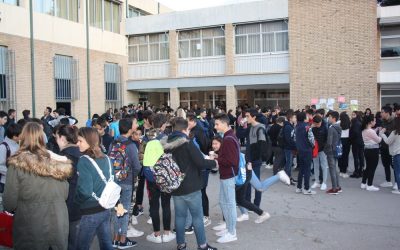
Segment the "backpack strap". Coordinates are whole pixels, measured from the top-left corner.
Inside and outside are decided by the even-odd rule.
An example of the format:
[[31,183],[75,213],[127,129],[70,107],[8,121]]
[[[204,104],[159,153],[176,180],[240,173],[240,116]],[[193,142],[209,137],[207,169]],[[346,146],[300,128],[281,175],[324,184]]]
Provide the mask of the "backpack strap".
[[[235,143],[238,149],[238,163],[240,163],[240,152],[241,154],[239,143],[235,140],[233,136],[227,136],[224,138],[231,138]],[[234,171],[233,167],[231,167],[232,169],[233,177],[237,176],[236,175]],[[239,164],[238,167],[239,169]]]
[[[88,159],[92,164],[95,168],[103,182],[107,185],[107,181],[103,173],[97,163],[90,157],[86,155],[81,156],[84,157]],[[107,155],[106,157],[108,161],[109,165],[109,167],[110,179],[108,180],[109,182],[113,181],[112,169],[110,161],[110,160]],[[92,197],[96,199],[98,201],[100,198],[94,193],[96,192],[92,192]]]
[[6,148],[6,159],[8,159],[11,155],[11,150],[7,142],[3,141],[0,145],[4,145]]

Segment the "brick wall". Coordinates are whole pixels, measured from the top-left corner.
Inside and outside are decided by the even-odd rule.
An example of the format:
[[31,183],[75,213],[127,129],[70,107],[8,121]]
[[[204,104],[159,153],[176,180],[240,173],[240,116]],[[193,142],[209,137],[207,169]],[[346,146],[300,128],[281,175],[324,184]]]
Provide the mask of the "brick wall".
[[[376,2],[367,0],[354,0],[350,1],[334,0],[289,0],[289,40],[290,62],[290,99],[292,108],[303,108],[305,104],[310,104],[311,98],[335,98],[336,102],[339,95],[345,95],[347,104],[350,100],[358,100],[361,110],[370,107],[375,111],[379,102],[377,94],[378,44],[376,9]],[[337,102],[334,109],[338,108]]]

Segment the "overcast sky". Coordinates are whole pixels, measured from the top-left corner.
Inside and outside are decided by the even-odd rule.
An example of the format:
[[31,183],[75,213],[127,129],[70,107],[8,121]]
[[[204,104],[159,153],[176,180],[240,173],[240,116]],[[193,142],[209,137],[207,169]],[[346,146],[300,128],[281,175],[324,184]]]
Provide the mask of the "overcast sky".
[[192,9],[205,8],[214,6],[225,5],[243,2],[247,2],[258,1],[256,0],[158,0],[160,3],[165,5],[174,10],[180,11],[181,10],[187,10]]

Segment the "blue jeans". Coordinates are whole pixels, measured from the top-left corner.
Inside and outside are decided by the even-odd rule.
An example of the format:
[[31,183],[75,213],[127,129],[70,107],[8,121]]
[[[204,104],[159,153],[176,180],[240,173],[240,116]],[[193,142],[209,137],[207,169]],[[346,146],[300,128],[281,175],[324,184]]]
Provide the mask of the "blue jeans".
[[171,196],[173,197],[175,212],[175,218],[176,240],[178,245],[185,244],[185,224],[189,209],[189,211],[192,217],[192,221],[197,242],[198,246],[203,245],[207,243],[206,238],[203,220],[203,212],[201,204],[202,200],[201,191],[197,191],[187,195],[179,196]]
[[111,214],[110,210],[104,210],[104,211],[89,215],[83,215],[81,218],[78,231],[77,237],[76,250],[89,250],[96,234],[99,242],[99,246],[101,250],[113,250],[111,238],[111,233],[110,222]]
[[297,188],[302,189],[303,179],[304,177],[304,186],[305,190],[309,190],[310,188],[309,183],[311,170],[312,156],[312,152],[310,151],[300,151],[299,150],[297,159],[299,168],[300,170],[298,175],[298,179]]
[[320,152],[319,152],[317,157],[315,158],[313,158],[314,168],[314,172],[315,182],[320,182],[318,181],[320,173],[319,175],[319,172],[321,166],[322,172],[322,178],[323,176],[322,183],[326,183],[328,171],[328,166],[327,155],[322,151]]
[[293,154],[292,150],[290,150],[284,149],[285,161],[285,165],[284,169],[286,173],[289,177],[291,177],[292,171],[293,158]]
[[[113,217],[114,229],[114,234],[122,235],[126,236],[127,234],[128,227],[129,221],[129,213],[125,213],[123,216],[119,217],[118,218],[115,212]],[[121,190],[120,201],[125,209],[129,210],[131,204],[132,190],[132,185],[120,184],[119,185],[121,186]]]
[[76,221],[69,222],[69,227],[68,244],[68,250],[74,250],[76,249],[77,241],[77,235],[79,228],[80,220],[76,220]]
[[236,223],[237,217],[235,193],[235,177],[233,177],[229,179],[220,180],[220,192],[219,201],[222,212],[226,222],[227,228],[229,233],[234,234],[236,234]]
[[[252,161],[252,166],[254,174],[260,179],[260,170],[262,163],[261,161],[254,161],[253,163]],[[253,203],[257,206],[260,207],[261,199],[261,192],[260,192],[256,190],[255,192],[255,196],[254,201]],[[251,203],[251,198],[252,188],[248,188],[246,192],[246,200],[250,201]]]
[[399,188],[400,188],[400,154],[396,154],[398,155],[393,156],[393,164],[395,180]]
[[254,172],[252,172],[252,177],[250,181],[251,186],[257,190],[262,192],[265,191],[271,186],[279,181],[280,179],[278,175],[275,175],[268,178],[261,182],[258,178],[259,177],[255,176]]

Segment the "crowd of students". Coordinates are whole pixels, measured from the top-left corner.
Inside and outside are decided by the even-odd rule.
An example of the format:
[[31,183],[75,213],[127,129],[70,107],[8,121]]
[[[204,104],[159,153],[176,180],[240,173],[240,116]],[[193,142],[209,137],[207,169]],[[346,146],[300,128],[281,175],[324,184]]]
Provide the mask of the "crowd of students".
[[[11,109],[8,113],[0,111],[0,188],[4,210],[14,213],[13,240],[15,249],[89,249],[96,235],[101,249],[126,249],[138,245],[132,238],[140,237],[145,233],[137,229],[137,217],[144,213],[144,190],[147,186],[150,218],[147,222],[152,225],[154,231],[145,237],[147,241],[160,244],[176,240],[178,250],[187,249],[185,235],[195,233],[198,249],[214,249],[206,239],[205,228],[211,224],[209,201],[207,191],[209,174],[219,174],[219,203],[222,215],[222,222],[213,227],[218,237],[217,242],[222,244],[238,240],[235,223],[249,220],[248,210],[258,215],[254,222],[262,223],[270,218],[270,214],[260,208],[262,193],[278,182],[296,186],[295,192],[313,196],[318,188],[328,194],[336,195],[343,192],[339,178],[361,178],[361,188],[370,191],[379,191],[373,184],[374,176],[380,157],[385,170],[386,180],[380,187],[393,189],[393,194],[399,194],[400,176],[400,107],[396,105],[383,107],[381,111],[374,116],[369,108],[366,112],[352,111],[351,117],[345,112],[327,111],[310,106],[301,111],[259,108],[238,107],[235,114],[231,109],[226,114],[222,109],[206,110],[196,106],[192,109],[178,108],[175,112],[168,107],[156,108],[130,105],[117,110],[110,109],[100,116],[96,114],[78,129],[76,118],[67,115],[64,109],[53,110],[47,106],[41,119],[31,118],[28,109],[23,112],[24,118],[16,121],[16,111]],[[179,186],[169,192],[163,191],[150,170],[164,154],[170,154],[183,176]],[[103,192],[109,181],[113,181],[121,188],[119,201],[112,210],[99,203]],[[263,165],[272,169],[273,175],[265,180],[259,179]],[[350,149],[354,159],[354,173],[348,174]],[[174,204],[175,222],[171,229],[171,198]],[[242,167],[245,173],[243,182],[237,183]],[[297,178],[293,177],[293,165],[299,170]],[[394,170],[395,183],[391,182],[391,166]],[[241,165],[241,151],[245,156],[245,165]],[[161,229],[160,200],[161,204],[163,231]],[[316,182],[310,185],[312,173]],[[331,180],[328,188],[328,172]],[[236,206],[241,210],[238,217]]]

